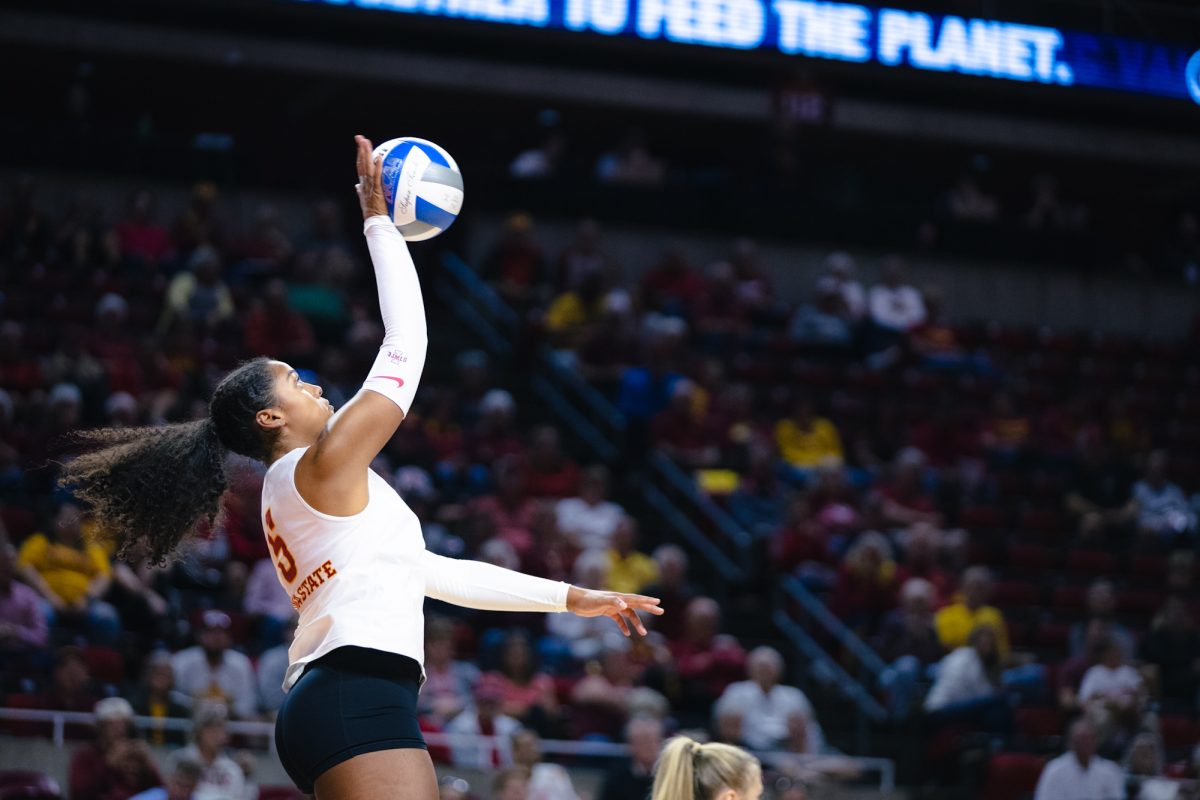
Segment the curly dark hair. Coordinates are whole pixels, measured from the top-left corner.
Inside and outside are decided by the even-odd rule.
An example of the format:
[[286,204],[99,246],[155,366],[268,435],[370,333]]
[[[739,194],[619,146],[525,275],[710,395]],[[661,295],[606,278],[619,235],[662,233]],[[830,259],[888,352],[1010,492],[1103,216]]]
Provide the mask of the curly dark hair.
[[100,529],[113,540],[118,557],[131,560],[147,558],[158,564],[167,561],[182,541],[193,533],[202,520],[212,524],[220,509],[220,500],[227,487],[226,460],[229,451],[268,463],[278,433],[260,427],[254,417],[259,410],[275,405],[274,379],[267,358],[258,358],[240,365],[219,383],[210,402],[208,419],[152,427],[99,429],[75,432],[70,439],[87,450],[65,465],[59,484],[72,489],[78,498],[88,504]]

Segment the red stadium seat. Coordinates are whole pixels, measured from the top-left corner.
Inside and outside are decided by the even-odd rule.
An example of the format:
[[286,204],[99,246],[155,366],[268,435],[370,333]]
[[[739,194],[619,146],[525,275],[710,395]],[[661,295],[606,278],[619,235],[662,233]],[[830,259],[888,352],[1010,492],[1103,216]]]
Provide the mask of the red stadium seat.
[[984,789],[980,800],[1020,800],[1034,791],[1046,760],[1039,756],[1026,753],[1002,752],[993,755],[988,763]]
[[1008,548],[1008,562],[1010,567],[1024,571],[1043,571],[1053,567],[1057,559],[1055,551],[1051,548],[1035,544],[1017,543]]
[[1086,588],[1081,586],[1061,586],[1054,590],[1052,597],[1052,607],[1056,612],[1074,615],[1084,612],[1086,608]]
[[1071,526],[1068,518],[1063,514],[1054,510],[1027,510],[1021,516],[1019,522],[1019,532],[1023,535],[1030,535],[1034,538],[1051,537],[1058,539],[1066,537],[1071,531]]
[[1186,717],[1164,716],[1160,718],[1160,730],[1164,747],[1168,749],[1192,749],[1200,740],[1200,726]]
[[294,787],[288,786],[259,786],[258,800],[301,800],[306,796]]
[[1158,590],[1128,590],[1117,593],[1117,607],[1127,613],[1136,614],[1149,617],[1158,612],[1165,601],[1165,594]]
[[1076,574],[1091,576],[1111,576],[1116,569],[1116,559],[1110,552],[1097,550],[1074,550],[1067,556],[1066,567],[1067,571]]
[[1161,584],[1167,572],[1167,562],[1164,556],[1142,554],[1134,557],[1131,566],[1131,572],[1134,577],[1144,581]]
[[1065,723],[1062,712],[1058,708],[1035,707],[1020,707],[1015,710],[1014,719],[1016,730],[1021,734],[1029,738],[1048,738],[1062,735],[1065,727]]
[[992,598],[993,603],[1000,607],[1030,607],[1039,605],[1041,597],[1041,588],[1038,584],[1024,581],[1013,580],[997,581],[994,586]]
[[1071,626],[1065,623],[1053,622],[1043,622],[1037,629],[1035,640],[1039,648],[1065,652],[1068,646]]
[[83,656],[93,677],[100,682],[117,686],[123,684],[125,675],[123,658],[119,652],[109,648],[97,646],[88,646],[83,649]]
[[971,506],[963,509],[960,514],[959,521],[960,526],[972,532],[997,530],[1003,526],[1003,520],[999,509],[991,506]]

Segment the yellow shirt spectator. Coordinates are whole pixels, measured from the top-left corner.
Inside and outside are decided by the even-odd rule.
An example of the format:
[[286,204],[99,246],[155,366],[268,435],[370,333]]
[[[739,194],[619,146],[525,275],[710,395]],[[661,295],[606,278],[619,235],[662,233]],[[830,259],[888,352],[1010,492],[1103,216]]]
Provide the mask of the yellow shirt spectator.
[[623,557],[616,549],[609,549],[608,554],[609,559],[608,590],[623,593],[638,593],[645,587],[658,580],[659,572],[657,565],[653,558],[637,551],[632,551]]
[[28,538],[21,547],[18,556],[18,562],[21,566],[31,568],[39,574],[53,593],[69,606],[85,599],[91,581],[98,576],[109,576],[111,572],[110,561],[103,548],[97,544],[84,542],[78,547],[51,542],[45,534],[37,533]]
[[813,416],[804,427],[791,418],[783,419],[776,424],[774,435],[776,444],[783,459],[793,466],[800,468],[813,468],[826,465],[840,465],[843,460],[843,449],[839,434],[833,424],[826,418]]
[[1004,616],[1000,610],[989,605],[981,605],[973,611],[960,599],[954,603],[946,606],[935,614],[935,627],[938,638],[943,647],[948,651],[964,646],[972,629],[978,625],[986,624],[992,626],[996,633],[998,653],[1002,662],[1007,658],[1009,651],[1009,643]]

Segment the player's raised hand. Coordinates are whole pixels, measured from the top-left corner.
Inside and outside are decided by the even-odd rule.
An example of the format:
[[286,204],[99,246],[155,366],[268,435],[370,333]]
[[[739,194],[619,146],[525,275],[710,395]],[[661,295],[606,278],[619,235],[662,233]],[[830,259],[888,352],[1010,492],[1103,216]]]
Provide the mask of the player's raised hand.
[[378,215],[387,215],[387,207],[382,187],[382,158],[372,158],[373,147],[372,142],[364,136],[356,135],[357,157],[356,162],[358,181],[355,187],[364,219]]
[[608,616],[614,620],[626,636],[630,636],[633,630],[644,636],[647,632],[638,615],[638,611],[659,615],[665,612],[659,605],[660,599],[641,595],[583,589],[572,585],[569,591],[567,601],[567,610],[581,617]]

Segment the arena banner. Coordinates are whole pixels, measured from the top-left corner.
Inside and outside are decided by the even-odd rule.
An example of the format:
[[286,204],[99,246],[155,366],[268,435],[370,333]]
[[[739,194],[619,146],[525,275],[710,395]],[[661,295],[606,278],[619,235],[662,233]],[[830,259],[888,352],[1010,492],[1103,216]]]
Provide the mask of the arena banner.
[[1172,45],[1009,22],[817,0],[296,0],[304,2],[582,32],[743,50],[770,49],[790,55],[1063,86],[1084,86],[1200,102],[1200,51]]

